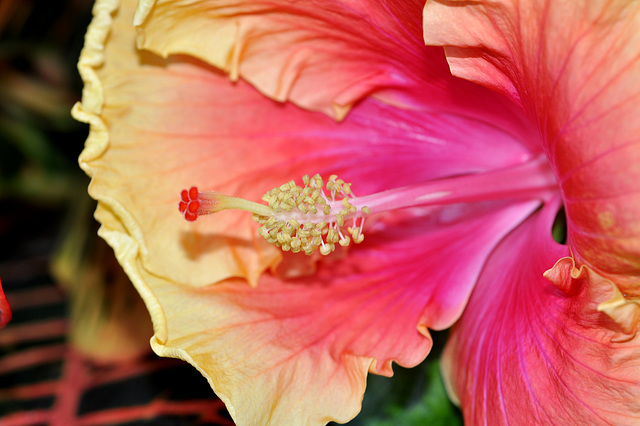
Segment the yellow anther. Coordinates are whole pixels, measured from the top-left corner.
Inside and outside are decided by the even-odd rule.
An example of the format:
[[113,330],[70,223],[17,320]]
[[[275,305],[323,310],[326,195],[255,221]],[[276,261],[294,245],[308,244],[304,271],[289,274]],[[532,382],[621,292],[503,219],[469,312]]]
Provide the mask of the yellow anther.
[[[371,213],[368,207],[359,208],[351,191],[351,184],[346,183],[335,175],[330,176],[325,186],[322,178],[317,174],[312,177],[305,175],[302,179],[304,186],[298,186],[292,180],[267,192],[262,198],[269,206],[254,203],[250,204],[254,219],[262,225],[258,233],[270,243],[279,247],[284,251],[303,252],[309,255],[318,249],[323,256],[334,251],[337,243],[346,248],[352,241],[359,244],[364,238],[361,231],[363,216]],[[353,226],[345,229],[346,220],[353,221]]]
[[316,188],[322,188],[324,185],[324,183],[320,175],[318,174],[316,174],[313,178],[314,183]]
[[268,238],[268,233],[265,226],[261,227],[260,227],[258,231],[261,236],[266,239]]
[[344,236],[340,241],[339,239],[339,244],[344,247],[348,246],[350,244],[350,240],[351,241],[349,236]]
[[290,204],[291,203],[281,203],[279,206],[280,209],[285,211],[292,212],[295,206]]
[[364,239],[364,235],[360,233],[360,229],[358,228],[354,228],[351,232],[352,240],[353,238],[354,243],[358,244],[362,242]]
[[327,242],[331,242],[334,243],[339,241],[339,237],[338,233],[335,228],[330,228],[328,231],[326,238]]
[[288,225],[283,226],[281,230],[281,233],[286,235],[289,236],[293,233],[294,229],[292,225],[286,224]]

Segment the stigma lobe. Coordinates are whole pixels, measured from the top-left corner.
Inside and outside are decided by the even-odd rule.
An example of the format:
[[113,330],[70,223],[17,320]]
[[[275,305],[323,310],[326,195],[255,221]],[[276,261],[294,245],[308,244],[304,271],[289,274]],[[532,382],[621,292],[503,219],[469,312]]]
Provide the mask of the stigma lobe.
[[192,222],[196,220],[198,216],[198,211],[200,207],[200,202],[198,199],[198,191],[197,187],[193,186],[188,190],[185,189],[181,191],[181,200],[179,203],[179,210],[184,216],[186,220]]

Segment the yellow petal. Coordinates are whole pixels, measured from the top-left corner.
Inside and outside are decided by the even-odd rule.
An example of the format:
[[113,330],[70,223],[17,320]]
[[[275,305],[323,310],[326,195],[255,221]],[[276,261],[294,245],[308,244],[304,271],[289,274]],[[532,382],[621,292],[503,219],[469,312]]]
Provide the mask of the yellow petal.
[[[185,63],[184,68],[167,73],[167,61],[137,51],[134,44],[135,32],[132,26],[133,2],[124,2],[116,15],[117,1],[105,0],[95,3],[95,17],[88,31],[79,66],[85,85],[82,102],[73,108],[74,117],[92,125],[85,149],[80,157],[80,165],[92,178],[90,193],[100,203],[96,216],[105,228],[103,232],[121,230],[136,236],[138,245],[131,249],[137,251],[148,268],[160,276],[194,285],[207,285],[232,276],[242,277],[254,283],[263,271],[277,262],[280,254],[257,235],[254,224],[249,215],[219,214],[216,219],[191,226],[182,219],[177,207],[180,189],[196,184],[217,185],[216,189],[233,193],[243,181],[238,175],[246,175],[248,167],[233,167],[246,152],[224,149],[237,142],[231,138],[222,143],[202,143],[207,146],[201,150],[200,145],[184,144],[191,149],[180,150],[180,142],[215,138],[216,130],[199,103],[216,97],[210,93],[203,93],[191,103],[184,104],[191,90],[196,97],[201,90],[197,80],[210,72]],[[270,187],[255,187],[249,194],[257,198]],[[118,240],[109,241],[119,251]],[[179,83],[184,83],[184,91],[178,91]],[[211,167],[220,167],[212,174]]]

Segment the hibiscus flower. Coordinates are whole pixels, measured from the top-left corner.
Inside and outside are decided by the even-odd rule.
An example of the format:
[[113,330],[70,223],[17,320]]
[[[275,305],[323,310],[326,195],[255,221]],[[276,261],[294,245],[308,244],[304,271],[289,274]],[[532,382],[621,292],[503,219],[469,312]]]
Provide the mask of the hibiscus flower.
[[[462,2],[429,3],[424,10],[421,1],[314,1],[98,0],[79,65],[86,89],[73,115],[92,126],[80,163],[92,178],[90,193],[98,202],[96,217],[102,224],[100,235],[109,243],[149,309],[155,333],[150,343],[158,355],[182,358],[198,368],[239,424],[317,424],[348,421],[358,413],[368,373],[392,375],[392,361],[409,368],[424,360],[432,345],[428,329],[443,330],[456,323],[443,362],[447,388],[470,422],[629,422],[640,413],[636,325],[640,219],[638,197],[638,94],[637,5],[589,2],[580,5]],[[271,235],[270,208],[226,198],[225,194],[253,202],[282,185],[309,186],[317,203],[292,208],[324,210],[323,204],[344,203],[310,241],[290,242],[276,238],[283,227],[305,224],[282,221]],[[226,210],[185,222],[176,206],[181,189],[199,186],[183,192],[180,209],[188,219],[217,210],[222,199],[255,213],[263,228],[247,212]],[[564,205],[569,234],[566,246],[552,241],[551,226]]]

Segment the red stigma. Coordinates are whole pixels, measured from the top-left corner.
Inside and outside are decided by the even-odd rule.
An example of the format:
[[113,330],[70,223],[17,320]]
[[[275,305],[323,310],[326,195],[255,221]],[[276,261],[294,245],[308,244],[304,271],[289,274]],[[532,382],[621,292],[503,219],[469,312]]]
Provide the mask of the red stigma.
[[198,210],[200,206],[200,202],[198,199],[198,190],[195,186],[186,191],[186,189],[181,191],[181,200],[179,204],[179,210],[184,216],[187,221],[195,221],[198,216]]

